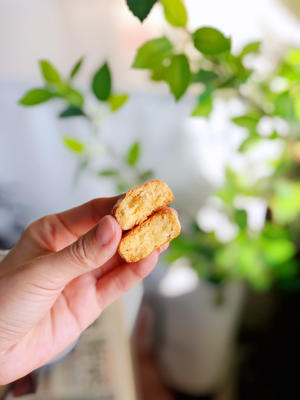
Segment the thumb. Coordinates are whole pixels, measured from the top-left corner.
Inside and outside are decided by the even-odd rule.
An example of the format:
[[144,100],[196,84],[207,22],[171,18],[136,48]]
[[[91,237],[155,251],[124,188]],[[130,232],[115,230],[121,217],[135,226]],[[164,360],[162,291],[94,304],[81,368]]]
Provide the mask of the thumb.
[[[91,230],[69,246],[56,253],[51,254],[37,259],[34,268],[36,271],[36,278],[46,277],[47,285],[51,289],[55,289],[64,286],[77,277],[102,265],[112,257],[116,252],[122,235],[122,231],[113,216],[107,215]],[[39,283],[45,287],[46,283]],[[31,276],[34,276],[32,269],[31,270]]]

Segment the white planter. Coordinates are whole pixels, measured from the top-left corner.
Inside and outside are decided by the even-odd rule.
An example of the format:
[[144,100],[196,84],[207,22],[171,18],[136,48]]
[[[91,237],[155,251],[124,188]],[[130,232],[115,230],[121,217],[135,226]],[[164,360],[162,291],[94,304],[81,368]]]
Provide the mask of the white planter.
[[175,297],[168,297],[160,296],[159,303],[162,319],[160,328],[163,336],[160,348],[158,350],[158,357],[162,372],[167,383],[172,387],[183,392],[193,394],[203,394],[214,393],[226,377],[226,373],[231,362],[233,345],[242,302],[245,290],[241,284],[235,283],[229,283],[224,286],[224,302],[220,305],[216,305],[217,290],[216,286],[201,280],[194,291]]

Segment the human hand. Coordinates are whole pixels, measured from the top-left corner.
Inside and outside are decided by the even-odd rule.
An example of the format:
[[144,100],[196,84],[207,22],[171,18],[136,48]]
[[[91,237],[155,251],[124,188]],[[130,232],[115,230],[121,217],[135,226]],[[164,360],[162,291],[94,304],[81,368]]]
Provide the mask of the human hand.
[[6,384],[23,376],[47,362],[75,340],[100,314],[106,307],[150,273],[156,264],[160,251],[165,250],[167,246],[155,251],[148,257],[136,263],[127,264],[122,261],[116,252],[122,233],[117,221],[109,214],[118,197],[93,200],[83,205],[61,213],[47,216],[31,224],[25,231],[20,240],[0,265],[0,384]]

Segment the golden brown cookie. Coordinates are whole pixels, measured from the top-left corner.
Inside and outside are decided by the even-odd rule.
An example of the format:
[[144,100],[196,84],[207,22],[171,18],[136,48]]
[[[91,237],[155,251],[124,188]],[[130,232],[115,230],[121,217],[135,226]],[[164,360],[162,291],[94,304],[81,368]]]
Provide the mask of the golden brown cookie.
[[176,211],[168,207],[164,207],[155,212],[147,219],[139,225],[135,227],[125,234],[120,242],[118,251],[120,255],[125,261],[129,263],[138,261],[148,256],[155,250],[179,235],[181,228]]
[[119,200],[115,206],[112,213],[119,224],[122,230],[128,230],[141,223],[156,210],[168,204],[174,200],[174,196],[171,190],[165,182],[158,180],[151,180],[127,192],[124,197]]

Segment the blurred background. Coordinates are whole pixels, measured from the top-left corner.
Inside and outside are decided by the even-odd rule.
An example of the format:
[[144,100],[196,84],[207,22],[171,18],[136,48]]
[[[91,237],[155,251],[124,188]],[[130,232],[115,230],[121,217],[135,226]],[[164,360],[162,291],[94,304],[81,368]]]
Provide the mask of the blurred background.
[[[27,225],[40,216],[72,207],[95,197],[115,195],[154,176],[164,180],[171,186],[183,226],[183,233],[154,272],[123,300],[124,335],[132,342],[131,357],[126,358],[135,371],[133,377],[136,394],[95,397],[86,390],[85,399],[204,399],[285,399],[300,396],[296,365],[300,354],[299,338],[300,196],[300,6],[299,0],[236,0],[218,1],[184,0],[188,21],[184,21],[185,12],[176,2],[158,1],[142,24],[130,11],[124,0],[0,0],[0,249],[11,249]],[[65,90],[42,77],[38,60],[49,60],[64,78],[82,56],[84,60],[74,80],[75,100],[70,100],[70,90],[36,107],[22,107],[18,102],[22,97],[24,106],[31,106],[23,96],[29,89],[46,86],[50,90]],[[184,83],[186,75],[185,60],[177,70],[170,55],[154,64],[142,62],[141,46],[147,41],[164,36],[173,44],[173,55],[184,54],[188,62],[188,85]],[[231,37],[231,54],[205,51],[190,33],[207,26],[219,29],[226,44]],[[108,62],[113,93],[122,97],[104,98],[91,87],[96,71]],[[53,398],[78,399],[66,389]],[[58,116],[66,107],[71,109],[71,117]],[[174,6],[175,18],[167,15]]]

